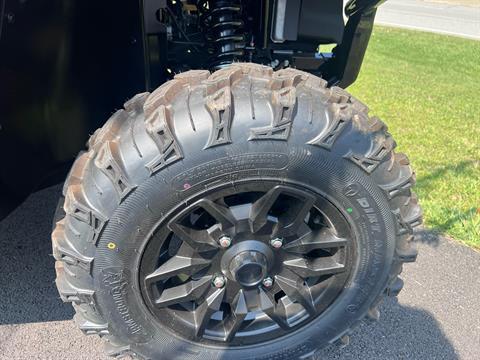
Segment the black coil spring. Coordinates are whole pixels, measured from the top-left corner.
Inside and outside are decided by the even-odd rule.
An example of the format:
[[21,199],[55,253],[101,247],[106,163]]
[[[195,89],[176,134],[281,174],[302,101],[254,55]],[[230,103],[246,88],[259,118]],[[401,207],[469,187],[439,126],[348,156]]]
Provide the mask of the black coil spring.
[[241,15],[242,8],[239,0],[201,0],[198,5],[201,15],[201,19],[205,28],[205,35],[209,46],[208,50],[211,55],[211,62],[210,67],[213,69],[219,69],[225,67],[233,62],[242,60],[245,54],[245,38],[243,30],[244,26]]

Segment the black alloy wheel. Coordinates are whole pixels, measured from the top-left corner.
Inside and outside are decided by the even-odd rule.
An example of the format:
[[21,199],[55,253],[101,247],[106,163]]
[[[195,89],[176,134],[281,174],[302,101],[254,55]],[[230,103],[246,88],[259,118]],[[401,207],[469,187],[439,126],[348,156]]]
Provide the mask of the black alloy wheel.
[[265,183],[251,183],[208,195],[182,209],[166,223],[161,224],[145,249],[141,263],[140,280],[143,296],[155,320],[179,333],[186,338],[238,345],[253,344],[277,338],[290,332],[321,314],[343,289],[354,260],[354,243],[348,222],[341,212],[324,197],[292,186],[278,185],[268,190]]

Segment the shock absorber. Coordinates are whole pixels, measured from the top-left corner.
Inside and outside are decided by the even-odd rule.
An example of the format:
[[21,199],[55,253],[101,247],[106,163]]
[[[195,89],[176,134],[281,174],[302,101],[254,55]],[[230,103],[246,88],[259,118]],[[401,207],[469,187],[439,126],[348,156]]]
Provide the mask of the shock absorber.
[[201,0],[199,6],[202,13],[202,18],[205,28],[206,37],[209,45],[209,50],[211,57],[210,67],[215,70],[222,68],[235,61],[242,60],[245,54],[245,47],[244,24],[242,17],[242,7],[239,0]]

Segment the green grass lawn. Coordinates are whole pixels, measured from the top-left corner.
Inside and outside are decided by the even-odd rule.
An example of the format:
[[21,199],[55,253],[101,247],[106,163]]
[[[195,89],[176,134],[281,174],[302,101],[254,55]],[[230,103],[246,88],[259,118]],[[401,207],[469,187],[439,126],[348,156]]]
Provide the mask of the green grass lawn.
[[416,191],[424,211],[425,225],[474,247],[480,248],[480,42],[433,34],[381,27],[376,27],[372,36],[361,73],[357,81],[349,90],[370,107],[371,113],[381,117],[387,124],[398,145],[397,150],[408,154],[417,175]]

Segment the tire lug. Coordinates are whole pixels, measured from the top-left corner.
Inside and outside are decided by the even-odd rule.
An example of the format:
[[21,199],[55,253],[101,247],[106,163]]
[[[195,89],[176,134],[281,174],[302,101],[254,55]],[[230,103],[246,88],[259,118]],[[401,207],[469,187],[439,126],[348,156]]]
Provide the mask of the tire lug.
[[273,279],[271,277],[267,277],[263,279],[262,283],[265,288],[271,288],[273,285]]
[[231,238],[227,236],[223,236],[219,239],[219,243],[222,248],[228,248],[231,244]]
[[223,288],[225,285],[226,281],[224,276],[220,275],[217,275],[213,277],[212,282],[213,286],[217,288]]
[[270,245],[275,248],[278,249],[282,247],[283,245],[283,239],[281,238],[276,238],[271,240],[270,241]]

